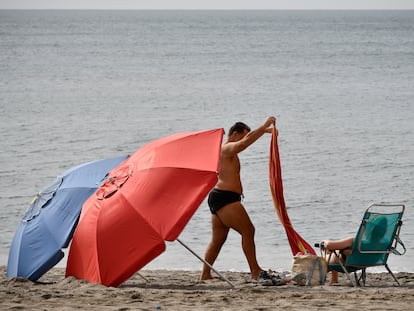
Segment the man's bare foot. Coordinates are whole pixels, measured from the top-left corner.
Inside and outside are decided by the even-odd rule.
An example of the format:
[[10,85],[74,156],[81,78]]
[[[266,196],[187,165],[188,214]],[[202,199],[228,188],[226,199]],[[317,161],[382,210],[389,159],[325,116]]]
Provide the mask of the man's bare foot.
[[200,279],[201,281],[205,280],[209,280],[213,279],[212,275],[210,274],[201,274]]
[[265,270],[260,269],[257,271],[252,271],[251,274],[251,279],[253,280],[257,280],[259,277],[261,272]]

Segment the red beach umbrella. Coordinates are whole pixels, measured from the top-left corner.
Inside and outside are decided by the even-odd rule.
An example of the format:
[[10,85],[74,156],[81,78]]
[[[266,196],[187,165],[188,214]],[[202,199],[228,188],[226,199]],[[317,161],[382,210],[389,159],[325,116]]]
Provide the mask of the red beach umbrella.
[[66,276],[72,276],[108,286],[118,286],[165,250],[165,241],[175,241],[208,193],[216,183],[219,166],[219,157],[224,129],[216,129],[207,131],[180,133],[151,142],[139,149],[126,161],[111,171],[105,183],[83,205],[81,216],[70,247],[66,271]]

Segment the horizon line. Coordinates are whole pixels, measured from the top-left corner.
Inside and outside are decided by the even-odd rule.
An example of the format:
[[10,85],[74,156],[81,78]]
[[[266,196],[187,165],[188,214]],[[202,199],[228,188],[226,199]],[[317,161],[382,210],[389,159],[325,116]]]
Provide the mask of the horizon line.
[[1,8],[0,6],[0,10],[109,10],[124,11],[128,10],[133,11],[413,11],[414,8],[352,8]]

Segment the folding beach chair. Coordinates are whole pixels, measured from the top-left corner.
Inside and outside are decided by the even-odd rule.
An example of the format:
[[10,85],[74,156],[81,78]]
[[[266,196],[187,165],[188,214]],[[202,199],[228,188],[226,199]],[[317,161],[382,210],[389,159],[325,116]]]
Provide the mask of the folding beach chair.
[[[366,274],[366,268],[376,266],[384,266],[391,275],[398,285],[401,285],[390,269],[387,263],[389,254],[401,255],[405,254],[406,249],[399,236],[400,231],[402,224],[402,218],[405,208],[403,204],[374,204],[369,205],[365,212],[360,226],[352,245],[350,249],[346,250],[338,250],[327,252],[322,244],[320,247],[328,263],[328,272],[333,270],[346,274],[348,278],[354,286],[360,285],[365,286]],[[330,263],[330,256],[338,256],[334,264]],[[352,281],[350,275],[353,271],[355,280],[356,281]],[[362,270],[358,278],[357,271]]]

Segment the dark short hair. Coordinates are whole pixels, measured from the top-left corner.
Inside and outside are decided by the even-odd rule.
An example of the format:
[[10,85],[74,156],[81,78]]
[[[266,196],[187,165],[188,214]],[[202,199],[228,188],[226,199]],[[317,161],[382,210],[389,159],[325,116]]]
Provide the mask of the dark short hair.
[[235,132],[239,133],[243,133],[246,129],[249,133],[251,131],[250,127],[245,124],[246,123],[240,122],[236,122],[229,130],[228,136]]

